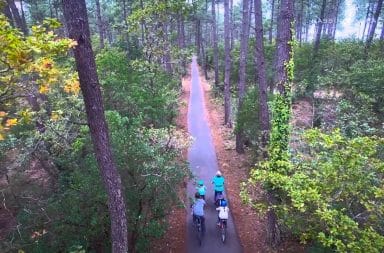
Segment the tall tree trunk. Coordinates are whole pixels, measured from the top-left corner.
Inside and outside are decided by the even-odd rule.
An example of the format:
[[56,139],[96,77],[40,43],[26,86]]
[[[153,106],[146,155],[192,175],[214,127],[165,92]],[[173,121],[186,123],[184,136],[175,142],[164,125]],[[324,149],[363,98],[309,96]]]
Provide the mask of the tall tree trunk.
[[302,43],[302,36],[303,24],[304,6],[304,0],[301,0],[300,3],[300,10],[298,15],[297,22],[296,31],[297,35],[296,37],[299,42],[300,47]]
[[201,24],[200,19],[196,17],[195,24],[195,30],[196,28],[195,37],[195,44],[197,52],[198,60],[200,63],[202,59],[201,58]]
[[126,207],[123,195],[123,190],[120,175],[113,160],[108,133],[108,127],[105,118],[102,98],[93,51],[91,45],[89,27],[85,0],[62,0],[63,5],[64,15],[68,29],[69,37],[78,43],[74,51],[77,69],[79,76],[81,90],[83,95],[87,118],[96,158],[100,171],[101,176],[108,196],[108,204],[111,227],[112,253],[127,253],[128,251]]
[[[179,49],[183,50],[185,47],[185,36],[184,19],[184,15],[182,9],[178,15],[180,15],[179,16],[177,20],[178,34],[178,43]],[[183,57],[182,62],[182,75],[184,76],[186,72],[186,61]]]
[[25,29],[24,34],[28,35],[29,32],[28,29],[26,21],[24,9],[23,0],[20,0],[21,17],[21,18],[24,31]]
[[97,20],[97,24],[99,32],[99,40],[100,48],[103,49],[105,45],[104,42],[104,32],[102,19],[100,5],[100,0],[95,0],[96,4],[96,10]]
[[306,19],[305,36],[305,42],[308,42],[309,34],[309,28],[311,24],[309,23],[311,23],[310,6],[310,2],[311,1],[307,0],[307,8]]
[[336,33],[338,21],[339,9],[341,0],[337,0],[337,4],[336,9],[334,15],[333,29],[332,34],[332,39],[334,42]]
[[277,67],[276,71],[277,77],[277,89],[280,94],[285,95],[286,91],[284,86],[287,82],[288,78],[286,67],[287,62],[291,59],[291,55],[292,49],[290,42],[292,41],[292,35],[291,24],[293,20],[293,5],[292,7],[293,0],[282,0],[281,7],[280,15],[279,19],[280,19],[278,28],[277,49]]
[[[271,17],[269,31],[269,43],[272,44],[273,32],[274,17],[275,1],[276,0],[271,0]],[[255,11],[256,13],[256,10]]]
[[230,33],[230,48],[232,51],[234,44],[234,38],[235,30],[234,32],[235,28],[233,18],[233,0],[230,0],[229,11],[230,18],[229,25],[230,29],[229,27]]
[[370,8],[371,10],[371,3],[369,2],[368,4],[367,11],[365,19],[363,31],[362,36],[362,38],[360,39],[364,40],[365,36],[365,34],[369,18],[369,15],[371,11]]
[[11,11],[8,4],[4,4],[2,11],[2,12],[7,18],[9,23],[13,26],[14,26],[14,24]]
[[231,100],[230,81],[231,67],[231,63],[230,34],[230,19],[229,0],[224,0],[224,28],[225,60],[224,83],[224,109],[225,113],[224,118],[224,123],[229,127],[233,126],[232,125],[231,118]]
[[170,74],[172,73],[171,57],[170,52],[170,47],[168,39],[168,25],[164,22],[162,25],[163,34],[164,46],[164,55],[163,60],[164,58],[166,72]]
[[372,25],[367,38],[366,47],[369,48],[371,44],[374,37],[376,27],[378,22],[378,18],[379,18],[383,3],[383,0],[378,0],[375,11],[373,16],[373,20]]
[[127,4],[127,0],[122,0],[123,8],[123,15],[124,25],[123,36],[125,43],[126,43],[127,55],[128,61],[130,58],[130,43],[129,36],[127,32],[127,31],[129,27],[127,17],[128,19],[128,12],[127,8],[128,8]]
[[[242,112],[243,102],[245,96],[247,76],[246,75],[246,71],[248,51],[249,29],[249,0],[243,0],[243,9],[242,26],[242,30],[240,50],[239,74],[238,95],[238,116]],[[239,153],[244,153],[244,136],[242,127],[238,127],[236,134],[236,151]]]
[[382,23],[382,27],[380,37],[381,42],[383,39],[384,41],[384,20]]
[[9,7],[12,13],[16,26],[17,27],[22,31],[24,35],[28,35],[28,30],[25,23],[23,23],[23,21],[15,4],[14,0],[6,0]]
[[259,119],[261,131],[261,147],[263,158],[266,159],[267,157],[267,147],[269,136],[269,128],[270,128],[267,90],[268,90],[266,74],[265,58],[264,54],[263,31],[262,8],[261,0],[254,0],[255,12],[255,27],[256,45],[255,50],[256,66],[256,70],[258,79],[259,89]]
[[[287,107],[290,107],[290,86],[291,78],[288,73],[292,55],[292,49],[291,44],[293,37],[292,31],[293,13],[293,0],[281,0],[277,37],[277,67],[276,71],[277,77],[277,83],[276,87],[280,97],[276,96],[276,99],[280,99],[283,104],[288,103]],[[267,198],[269,206],[270,207],[267,213],[267,237],[269,242],[273,247],[279,244],[281,240],[280,230],[278,224],[278,219],[273,206],[277,204],[277,201],[274,190],[269,189],[267,192]],[[275,118],[273,127],[277,127],[278,135],[288,137],[289,133],[287,132],[289,121],[289,117],[286,117],[284,110],[289,109],[283,106],[282,111],[276,110],[281,115],[276,115],[275,117],[282,117],[280,122]],[[277,139],[273,140],[273,135],[271,135],[271,144],[274,140],[274,145],[277,145],[278,154],[271,153],[271,155],[275,156],[274,159],[279,160],[279,156],[283,157],[281,153],[288,152],[288,141],[282,139],[282,143],[277,143]]]
[[317,28],[315,40],[314,45],[314,52],[317,53],[318,49],[319,49],[321,36],[323,27],[324,20],[324,16],[326,7],[326,0],[323,0],[322,3],[320,15],[319,19],[317,23]]
[[213,47],[213,55],[214,67],[214,71],[215,87],[218,87],[219,83],[219,69],[218,50],[218,39],[216,17],[215,8],[216,10],[215,0],[211,0],[211,4],[212,20],[212,27]]

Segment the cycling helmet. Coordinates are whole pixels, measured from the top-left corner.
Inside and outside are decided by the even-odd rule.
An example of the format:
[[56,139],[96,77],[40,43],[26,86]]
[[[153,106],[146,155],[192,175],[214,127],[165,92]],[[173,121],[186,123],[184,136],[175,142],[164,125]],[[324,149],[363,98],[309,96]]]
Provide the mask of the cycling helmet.
[[216,174],[216,176],[222,176],[222,173],[219,171],[217,171]]
[[202,196],[198,193],[200,192],[196,192],[195,194],[195,198],[200,198]]
[[227,201],[226,200],[222,200],[220,204],[221,204],[222,207],[226,207],[227,205]]
[[203,180],[199,180],[198,183],[199,186],[203,186],[204,185],[204,181]]

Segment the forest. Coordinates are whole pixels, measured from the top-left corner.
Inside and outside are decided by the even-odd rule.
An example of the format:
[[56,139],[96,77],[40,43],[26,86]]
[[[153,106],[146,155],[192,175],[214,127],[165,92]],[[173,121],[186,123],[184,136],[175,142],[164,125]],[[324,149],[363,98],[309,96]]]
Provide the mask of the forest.
[[[225,194],[229,201],[233,234],[218,250],[210,238],[220,239],[208,230],[200,252],[239,252],[384,253],[384,0],[0,0],[0,252],[36,253],[67,252],[73,253],[180,252],[198,252],[193,250],[190,199],[195,195],[188,189],[201,177],[189,153],[199,138],[192,134],[191,124],[198,122],[186,114],[193,109],[194,85],[202,85],[203,110],[212,138],[214,162],[225,178]],[[207,226],[218,218],[211,202],[207,200]],[[204,180],[208,187],[207,197],[212,198],[213,190],[210,180]],[[240,246],[235,251],[231,248],[237,239]],[[194,69],[197,58],[198,74]]]

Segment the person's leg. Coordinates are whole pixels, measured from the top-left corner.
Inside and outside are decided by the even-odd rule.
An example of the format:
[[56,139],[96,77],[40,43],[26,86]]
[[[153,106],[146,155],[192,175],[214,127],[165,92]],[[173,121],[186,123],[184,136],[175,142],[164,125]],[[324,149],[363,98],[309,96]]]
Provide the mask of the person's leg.
[[203,233],[205,233],[205,217],[204,216],[200,216],[201,220],[202,230]]

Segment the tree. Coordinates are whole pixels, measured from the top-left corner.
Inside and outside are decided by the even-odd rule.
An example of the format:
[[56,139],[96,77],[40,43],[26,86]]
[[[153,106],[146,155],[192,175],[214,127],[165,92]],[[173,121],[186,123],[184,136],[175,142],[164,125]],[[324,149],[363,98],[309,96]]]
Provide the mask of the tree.
[[[293,63],[292,44],[293,36],[292,32],[293,20],[293,0],[281,0],[277,36],[277,63],[276,67],[277,83],[276,87],[277,91],[274,98],[272,112],[272,126],[270,140],[268,148],[269,159],[267,165],[270,171],[286,171],[285,167],[289,162],[289,137],[290,135],[289,124],[291,105],[291,84],[293,80]],[[277,216],[273,207],[277,202],[275,190],[267,188],[267,197],[270,208],[268,209],[267,216],[268,221],[267,226],[269,244],[274,245],[279,244],[281,240],[280,235],[280,230],[277,221]]]
[[102,18],[101,14],[100,5],[100,0],[95,0],[96,4],[96,9],[97,23],[99,34],[100,48],[103,49],[104,47],[104,31]]
[[212,20],[212,29],[213,47],[213,51],[214,71],[214,82],[216,87],[218,87],[219,83],[219,72],[218,45],[217,26],[216,22],[217,20],[215,11],[216,7],[216,3],[215,5],[216,0],[211,0],[212,6],[211,4]]
[[225,62],[224,85],[224,123],[230,127],[231,127],[232,123],[231,122],[231,96],[230,85],[231,63],[231,41],[230,34],[231,36],[230,25],[230,19],[229,0],[224,0],[224,28],[225,58]]
[[321,10],[320,11],[320,15],[317,22],[315,39],[314,44],[314,52],[317,53],[318,49],[319,49],[322,32],[323,28],[325,11],[327,2],[326,0],[322,0]]
[[18,9],[15,4],[14,0],[6,0],[9,7],[12,13],[12,15],[14,19],[16,26],[26,35],[28,34],[28,30],[25,22],[20,15]]
[[261,148],[263,153],[263,157],[267,159],[267,150],[266,150],[269,137],[269,115],[267,90],[268,88],[267,84],[266,71],[264,52],[263,33],[262,13],[262,9],[261,0],[254,0],[255,18],[255,27],[256,45],[255,50],[256,66],[256,70],[258,79],[259,89],[259,118],[261,130]]
[[[245,95],[247,77],[246,74],[247,57],[248,51],[249,29],[249,0],[243,0],[243,8],[242,29],[240,55],[239,79],[238,88],[238,112],[242,111],[244,97]],[[243,129],[239,128],[236,133],[236,151],[239,153],[244,153],[243,140]]]
[[375,11],[373,17],[372,25],[370,27],[368,34],[366,43],[366,47],[369,48],[372,42],[375,32],[376,27],[378,22],[378,18],[379,18],[383,3],[383,0],[378,0]]
[[63,5],[64,15],[67,25],[69,37],[75,40],[78,44],[74,51],[77,69],[79,75],[80,85],[83,94],[89,128],[96,158],[108,197],[108,205],[111,223],[112,252],[117,253],[125,253],[128,251],[126,210],[120,176],[113,160],[108,133],[108,129],[105,118],[101,93],[93,52],[91,45],[87,13],[85,1],[67,0],[63,0]]

